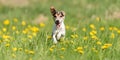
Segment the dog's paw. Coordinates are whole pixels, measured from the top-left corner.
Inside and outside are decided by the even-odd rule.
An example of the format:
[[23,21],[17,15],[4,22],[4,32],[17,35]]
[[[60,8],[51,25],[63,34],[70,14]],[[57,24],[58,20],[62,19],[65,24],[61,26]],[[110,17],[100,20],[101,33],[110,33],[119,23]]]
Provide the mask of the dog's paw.
[[57,44],[57,41],[54,41],[53,44]]

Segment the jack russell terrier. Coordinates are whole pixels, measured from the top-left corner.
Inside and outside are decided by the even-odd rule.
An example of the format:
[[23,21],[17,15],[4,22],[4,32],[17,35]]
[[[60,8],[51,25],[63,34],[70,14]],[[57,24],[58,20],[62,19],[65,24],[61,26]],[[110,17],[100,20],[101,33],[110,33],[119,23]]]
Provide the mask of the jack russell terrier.
[[58,44],[56,43],[61,39],[59,38],[64,38],[65,36],[65,24],[64,26],[65,13],[64,11],[55,11],[57,10],[53,7],[51,7],[50,10],[53,17],[54,22],[55,22],[52,34],[53,42],[54,44]]

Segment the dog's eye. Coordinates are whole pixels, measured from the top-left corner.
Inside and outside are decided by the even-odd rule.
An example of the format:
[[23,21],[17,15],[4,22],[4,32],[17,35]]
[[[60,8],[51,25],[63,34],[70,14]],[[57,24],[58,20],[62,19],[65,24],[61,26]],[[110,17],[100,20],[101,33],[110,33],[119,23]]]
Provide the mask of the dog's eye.
[[60,17],[62,17],[61,15]]
[[55,15],[54,17],[56,17]]

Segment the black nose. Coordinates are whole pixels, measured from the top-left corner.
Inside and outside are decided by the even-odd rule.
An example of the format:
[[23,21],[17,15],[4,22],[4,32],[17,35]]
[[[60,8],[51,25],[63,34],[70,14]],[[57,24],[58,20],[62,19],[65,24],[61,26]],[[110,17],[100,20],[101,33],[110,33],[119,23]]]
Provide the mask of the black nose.
[[56,19],[55,24],[59,24],[59,20],[57,20]]

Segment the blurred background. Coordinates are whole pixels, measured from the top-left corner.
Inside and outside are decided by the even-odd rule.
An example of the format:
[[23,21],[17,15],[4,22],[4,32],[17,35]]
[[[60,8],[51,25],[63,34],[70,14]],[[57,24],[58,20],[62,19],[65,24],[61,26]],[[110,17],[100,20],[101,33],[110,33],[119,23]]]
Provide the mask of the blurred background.
[[43,22],[47,21],[45,22],[53,22],[51,17],[52,17],[50,11],[50,7],[53,6],[58,10],[62,10],[66,12],[66,17],[65,22],[66,20],[68,25],[69,24],[73,22],[78,23],[79,21],[83,21],[84,20],[85,22],[95,19],[97,17],[99,17],[105,20],[119,20],[120,18],[120,0],[0,0],[0,20],[3,20],[7,18],[8,19],[18,18],[20,20],[24,20],[37,23]]

